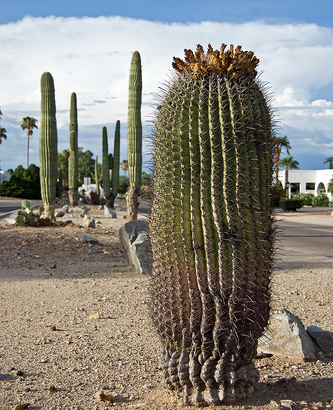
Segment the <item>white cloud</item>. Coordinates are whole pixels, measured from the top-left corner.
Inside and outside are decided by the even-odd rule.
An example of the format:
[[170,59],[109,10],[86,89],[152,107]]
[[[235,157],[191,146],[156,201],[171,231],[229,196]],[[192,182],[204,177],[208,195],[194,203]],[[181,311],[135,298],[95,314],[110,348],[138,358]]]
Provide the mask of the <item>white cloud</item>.
[[[242,44],[243,48],[253,50],[260,60],[261,80],[271,82],[274,97],[272,106],[277,107],[281,127],[290,133],[289,138],[293,147],[293,155],[297,158],[300,136],[304,135],[302,150],[311,154],[323,138],[327,155],[333,154],[333,116],[332,99],[326,91],[333,88],[333,30],[312,24],[284,25],[269,25],[259,21],[240,24],[202,22],[190,24],[169,24],[116,17],[82,18],[36,18],[26,17],[22,21],[0,26],[1,59],[0,64],[0,104],[3,114],[1,126],[6,128],[8,137],[0,147],[0,157],[2,168],[14,168],[19,164],[25,165],[26,149],[25,133],[20,128],[20,118],[29,115],[39,119],[40,92],[39,88],[40,76],[45,71],[51,72],[55,81],[59,151],[67,147],[70,96],[73,91],[77,93],[79,113],[79,145],[91,150],[96,155],[101,156],[101,132],[104,125],[108,126],[109,144],[111,148],[116,119],[121,121],[122,157],[126,156],[127,93],[129,66],[133,51],[138,50],[141,54],[143,70],[143,102],[142,113],[145,124],[149,121],[158,87],[168,79],[173,56],[183,57],[183,48],[193,48],[200,42],[205,48],[210,41],[215,49],[222,43]],[[31,138],[31,162],[38,164],[38,130]],[[317,135],[316,139],[307,136]]]

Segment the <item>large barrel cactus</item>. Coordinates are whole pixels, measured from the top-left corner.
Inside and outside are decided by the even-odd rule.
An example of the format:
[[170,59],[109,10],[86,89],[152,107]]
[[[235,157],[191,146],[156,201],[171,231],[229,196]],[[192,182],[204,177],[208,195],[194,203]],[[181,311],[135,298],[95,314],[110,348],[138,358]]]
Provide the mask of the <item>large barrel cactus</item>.
[[129,78],[128,116],[127,127],[128,149],[128,162],[129,182],[130,184],[129,189],[126,195],[127,217],[129,221],[137,219],[138,207],[138,201],[139,189],[141,185],[142,155],[142,128],[141,113],[142,91],[142,79],[141,58],[139,52],[135,51],[133,54],[131,62]]
[[265,90],[255,77],[258,61],[252,53],[243,51],[240,46],[227,50],[225,45],[215,52],[209,44],[207,54],[199,44],[195,53],[185,49],[185,61],[174,59],[175,76],[165,90],[156,118],[154,142],[154,197],[150,222],[150,231],[153,255],[152,290],[152,315],[162,340],[162,357],[166,382],[186,403],[201,404],[232,402],[246,397],[252,390],[259,377],[253,363],[258,340],[269,318],[270,293],[269,289],[274,243],[274,226],[271,211],[272,161],[272,121]]
[[70,110],[70,119],[69,130],[70,134],[69,139],[69,147],[68,170],[68,174],[69,196],[71,206],[77,206],[78,194],[79,181],[78,168],[78,130],[77,107],[77,99],[76,94],[74,91],[71,95]]
[[39,146],[40,164],[40,174],[41,194],[44,208],[45,216],[54,220],[54,206],[56,195],[57,171],[57,136],[56,113],[55,98],[54,83],[52,75],[48,72],[44,72],[41,77],[41,113]]

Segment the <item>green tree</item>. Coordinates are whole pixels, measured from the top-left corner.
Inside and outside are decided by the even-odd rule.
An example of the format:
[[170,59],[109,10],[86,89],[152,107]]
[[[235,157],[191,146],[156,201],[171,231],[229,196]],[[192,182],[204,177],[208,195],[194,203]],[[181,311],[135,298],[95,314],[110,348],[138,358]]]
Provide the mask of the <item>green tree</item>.
[[328,187],[328,192],[332,194],[333,194],[333,180],[332,178],[329,182]]
[[82,146],[78,148],[79,152],[78,154],[79,156],[78,164],[79,180],[79,186],[83,184],[85,176],[86,177],[90,177],[92,181],[95,179],[95,160],[92,158],[94,154],[89,150],[83,151],[83,150]]
[[329,163],[329,169],[333,169],[333,157],[328,157],[330,158],[326,158],[323,162],[323,164],[328,163]]
[[[7,139],[6,130],[5,128],[0,127],[0,144],[1,144],[3,139]],[[2,113],[0,109],[0,118],[1,120]]]
[[289,170],[295,169],[299,169],[299,162],[292,157],[294,156],[289,156],[284,158],[279,161],[280,166],[281,166],[285,167],[285,187],[287,193],[287,185],[289,174]]
[[29,166],[29,144],[30,136],[34,135],[33,134],[33,128],[38,128],[36,124],[37,120],[33,117],[32,117],[26,116],[28,117],[24,117],[21,122],[21,127],[23,130],[27,130],[27,169]]
[[40,180],[39,167],[33,164],[32,164],[25,170],[22,165],[18,166],[11,174],[11,177],[9,181],[5,181],[0,187],[0,195],[5,196],[15,197],[29,199],[41,199],[40,184]]
[[287,136],[281,137],[274,136],[274,163],[275,183],[279,182],[278,181],[278,177],[280,162],[280,158],[282,150],[285,149],[287,154],[290,155],[290,151],[291,147]]
[[128,160],[123,160],[122,159],[121,164],[122,172],[123,170],[125,177],[126,175],[126,173],[128,169]]

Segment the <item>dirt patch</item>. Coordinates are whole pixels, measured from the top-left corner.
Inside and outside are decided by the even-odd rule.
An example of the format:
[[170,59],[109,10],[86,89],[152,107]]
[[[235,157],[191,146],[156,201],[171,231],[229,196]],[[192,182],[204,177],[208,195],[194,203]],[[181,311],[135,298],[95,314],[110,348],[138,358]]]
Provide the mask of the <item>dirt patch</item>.
[[[95,229],[82,227],[82,218],[72,218],[73,224],[65,227],[23,228],[10,226],[2,220],[0,226],[1,256],[0,290],[0,410],[12,409],[19,404],[30,403],[29,409],[96,409],[115,408],[172,410],[179,408],[164,386],[159,367],[159,341],[149,316],[148,276],[137,275],[129,265],[118,237],[119,229],[125,221],[125,210],[117,211],[118,219],[106,219],[96,207],[91,207],[90,213],[99,221]],[[316,409],[333,407],[333,362],[323,359],[313,363],[298,363],[271,358],[255,360],[262,377],[251,398],[231,408],[238,409]],[[277,266],[272,284],[274,308],[285,307],[301,318],[306,326],[313,324],[332,331],[332,269],[305,271],[301,269],[289,271]],[[82,235],[88,235],[98,240],[98,244],[83,242]],[[101,401],[101,390],[109,397],[112,401]],[[143,208],[140,216],[145,217],[147,208]],[[227,410],[230,406],[213,407]]]

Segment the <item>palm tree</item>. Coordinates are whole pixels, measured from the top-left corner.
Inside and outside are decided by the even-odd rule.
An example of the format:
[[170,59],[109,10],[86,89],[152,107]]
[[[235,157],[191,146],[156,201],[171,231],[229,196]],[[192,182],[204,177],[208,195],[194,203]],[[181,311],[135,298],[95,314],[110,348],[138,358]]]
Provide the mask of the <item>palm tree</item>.
[[[2,143],[2,139],[7,139],[6,130],[5,128],[1,128],[0,126],[0,144]],[[0,118],[1,120],[2,113],[0,109]]]
[[328,187],[328,192],[332,194],[333,194],[333,180],[332,178],[329,182]]
[[27,169],[29,166],[29,141],[30,137],[33,133],[33,128],[38,128],[36,124],[37,120],[35,118],[27,116],[28,117],[24,117],[21,122],[21,127],[23,130],[27,129]]
[[287,136],[281,137],[274,136],[273,138],[274,152],[274,165],[275,179],[275,183],[279,182],[278,181],[278,179],[280,156],[283,148],[284,149],[285,149],[287,154],[290,155],[290,151],[291,147]]
[[128,160],[122,160],[121,165],[121,167],[123,171],[125,176],[126,176],[126,173],[128,169]]
[[292,157],[294,156],[289,156],[284,158],[279,161],[279,165],[285,167],[285,189],[287,193],[287,186],[289,170],[294,169],[299,169],[299,162]]
[[2,139],[7,139],[6,130],[5,128],[1,128],[0,126],[0,144],[2,143]]
[[328,163],[329,163],[329,169],[333,169],[333,157],[328,157],[330,158],[326,158],[323,162],[323,164]]

